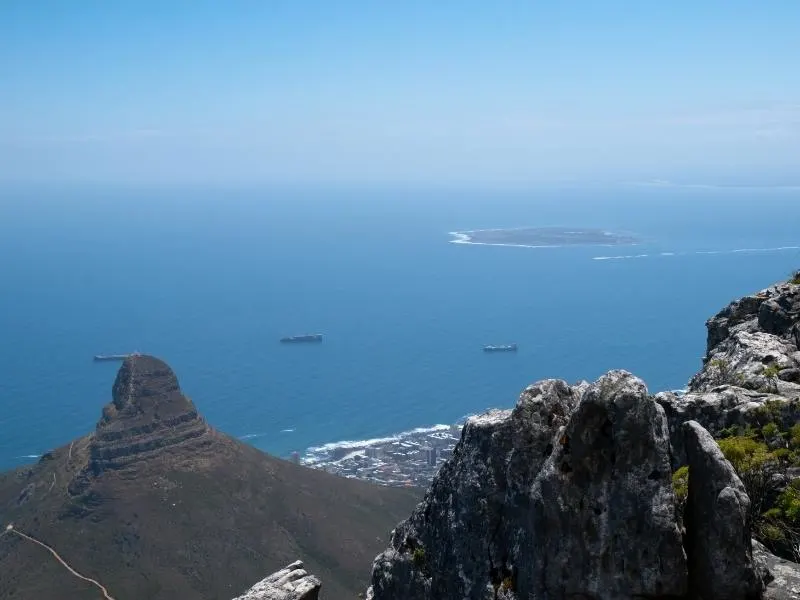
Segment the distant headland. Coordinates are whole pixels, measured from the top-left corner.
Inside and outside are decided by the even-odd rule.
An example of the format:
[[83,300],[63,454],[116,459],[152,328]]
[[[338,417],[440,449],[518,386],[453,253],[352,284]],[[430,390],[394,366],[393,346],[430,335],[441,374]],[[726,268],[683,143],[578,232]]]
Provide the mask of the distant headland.
[[467,244],[528,247],[533,248],[583,245],[592,246],[613,246],[638,244],[639,240],[630,234],[613,232],[600,229],[567,227],[520,227],[514,228],[484,229],[467,231],[449,232],[455,239],[449,240],[453,243]]

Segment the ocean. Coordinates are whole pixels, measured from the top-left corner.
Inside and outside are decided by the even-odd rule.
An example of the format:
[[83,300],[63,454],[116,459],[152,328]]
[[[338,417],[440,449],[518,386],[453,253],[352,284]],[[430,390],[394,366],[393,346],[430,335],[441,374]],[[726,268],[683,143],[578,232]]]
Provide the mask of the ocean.
[[[490,407],[512,407],[523,387],[542,378],[594,379],[611,368],[626,368],[644,379],[652,392],[683,387],[700,365],[705,346],[705,321],[733,299],[785,278],[800,265],[800,190],[774,189],[650,187],[554,188],[524,191],[381,189],[218,189],[75,187],[60,189],[4,189],[0,199],[0,470],[17,466],[92,430],[110,394],[118,363],[93,363],[93,354],[139,351],[159,356],[173,366],[183,389],[213,426],[278,456],[337,441],[382,437],[410,429],[448,423]],[[638,246],[529,248],[452,244],[450,231],[521,226],[593,227],[636,233],[643,241]],[[326,335],[323,344],[280,345],[280,336],[318,332]],[[484,354],[482,345],[518,343],[518,353]]]

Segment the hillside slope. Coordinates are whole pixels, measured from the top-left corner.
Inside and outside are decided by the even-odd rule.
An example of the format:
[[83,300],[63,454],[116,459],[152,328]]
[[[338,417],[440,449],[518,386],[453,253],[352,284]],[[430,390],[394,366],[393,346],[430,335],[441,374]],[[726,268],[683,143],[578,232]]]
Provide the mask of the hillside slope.
[[[176,377],[164,362],[144,355],[126,359],[113,386],[113,401],[105,407],[95,432],[45,455],[37,464],[0,475],[0,525],[9,524],[53,547],[77,572],[100,581],[116,599],[228,599],[241,593],[258,580],[300,557],[325,582],[321,597],[329,600],[350,599],[366,587],[371,559],[385,546],[389,530],[412,510],[421,495],[417,490],[390,489],[333,476],[272,457],[209,427],[180,390]],[[0,536],[0,599],[55,598],[70,600],[100,597],[98,589],[73,577],[42,548],[10,532]]]

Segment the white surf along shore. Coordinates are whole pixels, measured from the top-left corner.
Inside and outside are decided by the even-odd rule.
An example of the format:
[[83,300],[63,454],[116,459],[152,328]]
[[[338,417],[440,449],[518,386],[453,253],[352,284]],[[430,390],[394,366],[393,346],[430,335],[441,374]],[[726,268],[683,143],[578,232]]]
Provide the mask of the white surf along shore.
[[600,234],[607,236],[625,236],[630,234],[623,232],[615,232],[599,229],[588,229],[576,228],[572,231],[568,228],[530,227],[510,227],[506,228],[491,228],[448,232],[454,239],[448,240],[452,243],[457,244],[529,248],[535,249],[550,248],[561,248],[569,246],[585,246],[614,247],[622,245],[629,246],[638,245],[638,242],[612,244],[584,242],[560,244],[555,243],[531,244],[512,242],[483,242],[474,240],[475,234],[491,232],[508,232],[532,230],[546,231],[551,230],[556,230],[563,235],[580,235],[588,232]]
[[665,257],[702,256],[733,254],[739,254],[781,252],[796,250],[800,250],[800,246],[779,246],[781,247],[761,248],[747,248],[716,250],[693,251],[673,252],[663,252],[647,254],[609,256],[597,256],[592,258],[592,260],[600,261],[617,260],[624,260]]
[[518,247],[533,248],[557,248],[562,246],[552,245],[529,245],[523,244],[501,243],[479,242],[474,242],[469,234],[481,231],[496,231],[494,230],[474,230],[476,231],[462,232],[447,232],[456,239],[451,239],[449,243],[460,244],[492,246]]
[[388,436],[361,440],[347,440],[329,443],[318,446],[308,448],[301,459],[301,463],[311,466],[319,462],[330,461],[333,453],[338,450],[352,450],[355,454],[369,447],[388,444],[394,442],[401,442],[405,440],[434,433],[448,431],[456,427],[460,430],[463,425],[463,421],[452,425],[440,424],[429,427],[421,427]]

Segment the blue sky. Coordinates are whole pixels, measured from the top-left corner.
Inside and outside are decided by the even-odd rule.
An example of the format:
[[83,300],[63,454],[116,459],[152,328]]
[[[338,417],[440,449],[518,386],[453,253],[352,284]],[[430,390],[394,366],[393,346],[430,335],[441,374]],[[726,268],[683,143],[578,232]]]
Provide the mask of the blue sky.
[[457,0],[376,2],[340,0],[186,1],[84,1],[6,0],[0,3],[0,181],[46,182],[75,181],[162,183],[227,183],[231,182],[521,184],[549,181],[633,181],[659,179],[679,181],[789,183],[800,166],[800,34],[800,2],[725,0],[521,2]]

